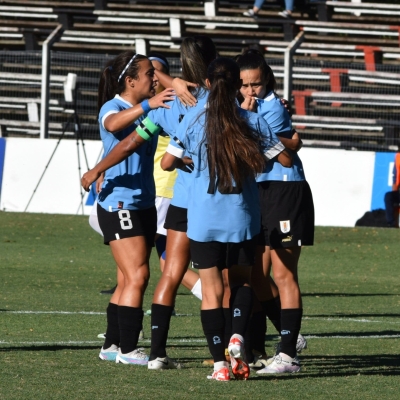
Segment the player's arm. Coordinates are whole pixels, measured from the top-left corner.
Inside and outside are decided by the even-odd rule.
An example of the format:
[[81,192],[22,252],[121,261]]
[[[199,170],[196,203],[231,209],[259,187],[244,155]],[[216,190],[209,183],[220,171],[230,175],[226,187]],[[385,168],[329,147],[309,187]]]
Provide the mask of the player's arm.
[[156,95],[150,99],[144,101],[132,107],[119,112],[108,115],[103,122],[104,127],[107,131],[111,133],[115,133],[120,131],[126,128],[136,121],[139,117],[153,109],[161,107],[166,108],[171,108],[164,102],[170,101],[174,99],[174,89],[169,88]]
[[277,135],[280,140],[284,145],[286,148],[292,151],[297,152],[301,149],[302,145],[302,142],[298,133],[298,132],[293,129],[293,135],[291,138],[287,138]]
[[165,171],[173,171],[176,169],[180,169],[186,172],[192,172],[193,168],[193,160],[186,156],[182,158],[179,158],[167,152],[166,152],[161,160],[160,164],[162,169]]
[[166,152],[161,160],[160,165],[163,170],[168,171],[172,171],[176,169],[180,169],[186,172],[192,173],[194,167],[193,162],[191,158],[184,155],[186,150],[184,145],[177,137],[173,137],[167,147]]
[[277,161],[283,166],[288,168],[292,167],[293,163],[293,159],[290,153],[290,150],[286,149],[285,148],[277,157]]
[[147,118],[141,122],[131,134],[117,144],[95,167],[84,174],[81,180],[82,187],[88,192],[90,188],[90,185],[100,177],[100,175],[108,169],[120,163],[131,155],[144,143],[153,139],[153,137],[161,131],[161,128],[156,125],[148,118]]

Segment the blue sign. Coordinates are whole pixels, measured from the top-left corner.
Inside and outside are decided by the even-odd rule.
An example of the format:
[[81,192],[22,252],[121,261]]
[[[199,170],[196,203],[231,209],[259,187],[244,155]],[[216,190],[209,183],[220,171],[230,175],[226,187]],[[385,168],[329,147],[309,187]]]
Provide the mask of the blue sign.
[[6,141],[4,138],[0,138],[0,194],[1,196],[1,192],[3,173],[4,164],[5,154]]
[[376,153],[375,158],[374,173],[372,193],[371,204],[371,210],[380,209],[385,209],[384,201],[384,197],[385,193],[392,190],[392,186],[393,170],[395,155],[397,153]]

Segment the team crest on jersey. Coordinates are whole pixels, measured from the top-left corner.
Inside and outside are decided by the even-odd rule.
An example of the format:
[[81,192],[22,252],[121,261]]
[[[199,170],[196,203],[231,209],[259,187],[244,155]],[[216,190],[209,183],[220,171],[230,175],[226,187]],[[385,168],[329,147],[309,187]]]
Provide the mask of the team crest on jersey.
[[282,233],[286,233],[290,232],[290,220],[285,220],[287,221],[280,221],[280,228]]

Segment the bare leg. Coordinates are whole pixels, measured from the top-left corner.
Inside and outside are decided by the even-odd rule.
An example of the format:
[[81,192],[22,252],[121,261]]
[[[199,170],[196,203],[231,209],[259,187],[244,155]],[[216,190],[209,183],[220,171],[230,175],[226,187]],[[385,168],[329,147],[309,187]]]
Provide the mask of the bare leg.
[[[140,308],[142,307],[143,296],[148,283],[149,275],[149,257],[151,249],[147,245],[144,236],[137,236],[135,237],[127,238],[110,242],[111,249],[119,270],[117,274],[118,284],[116,292],[113,296],[113,299],[118,297],[118,305]],[[123,288],[118,287],[122,279],[120,273],[123,275]]]
[[281,305],[282,309],[288,309],[301,308],[302,306],[301,295],[298,280],[297,266],[301,251],[301,247],[294,247],[290,248],[286,248],[276,249],[271,251],[272,265],[274,280],[279,290],[281,301]]
[[187,267],[190,260],[189,240],[185,232],[181,232],[172,230],[168,230],[167,236],[166,259],[164,270],[156,288],[153,298],[153,303],[169,306],[173,306],[174,304],[177,290],[187,270]]

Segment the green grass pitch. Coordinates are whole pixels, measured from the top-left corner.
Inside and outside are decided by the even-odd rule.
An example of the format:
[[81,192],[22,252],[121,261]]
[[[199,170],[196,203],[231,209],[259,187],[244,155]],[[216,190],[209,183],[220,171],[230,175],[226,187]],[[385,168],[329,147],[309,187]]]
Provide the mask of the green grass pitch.
[[[87,217],[55,215],[9,213],[0,212],[0,399],[269,399],[274,400],[295,399],[400,399],[400,231],[395,229],[355,228],[317,228],[315,246],[303,249],[299,270],[304,306],[302,333],[308,340],[309,348],[301,354],[302,371],[294,375],[257,377],[253,373],[248,381],[215,382],[205,379],[210,369],[201,365],[209,355],[200,324],[198,300],[182,287],[179,291],[176,302],[177,317],[172,318],[168,354],[184,363],[187,368],[177,371],[149,371],[145,368],[100,361],[98,355],[102,342],[96,335],[105,331],[105,311],[109,297],[98,293],[114,285],[115,266],[108,247],[103,245],[101,237],[89,228]],[[152,257],[150,282],[144,301],[145,311],[150,307],[153,291],[160,275],[156,257]],[[267,349],[271,355],[278,337],[270,323],[266,339]],[[151,318],[144,317],[145,338],[141,343],[148,350]]]

